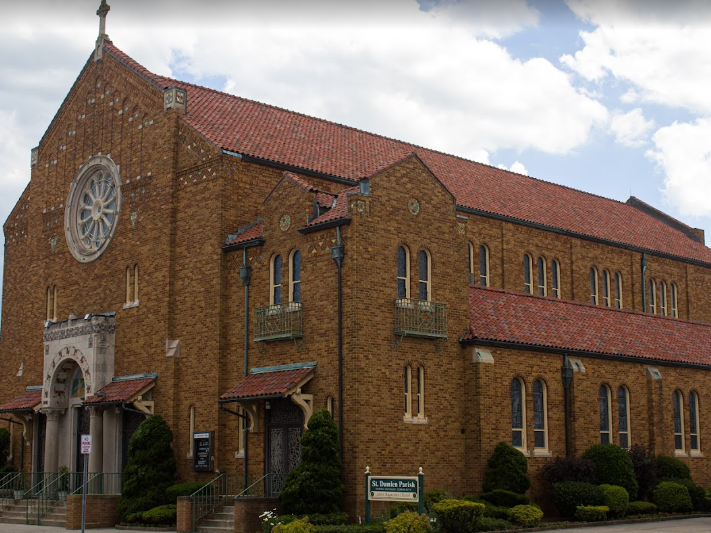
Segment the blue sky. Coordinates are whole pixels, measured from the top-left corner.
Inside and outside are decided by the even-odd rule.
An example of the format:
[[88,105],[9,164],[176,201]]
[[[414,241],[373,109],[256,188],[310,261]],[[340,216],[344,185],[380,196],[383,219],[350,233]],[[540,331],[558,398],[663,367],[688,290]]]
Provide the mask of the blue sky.
[[[711,2],[700,0],[419,0],[336,2],[325,0],[216,0],[198,3],[185,0],[112,0],[106,30],[117,46],[155,72],[432,148],[622,201],[633,195],[692,226],[711,230],[711,78]],[[30,179],[30,149],[36,146],[93,48],[98,29],[97,0],[35,1],[0,5],[0,219],[5,220]]]

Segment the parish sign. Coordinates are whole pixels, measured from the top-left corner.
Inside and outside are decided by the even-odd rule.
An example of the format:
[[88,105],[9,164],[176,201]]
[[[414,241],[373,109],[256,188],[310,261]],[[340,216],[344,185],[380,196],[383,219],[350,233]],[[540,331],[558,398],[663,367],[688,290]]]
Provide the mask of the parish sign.
[[369,476],[368,483],[368,498],[372,501],[396,501],[417,502],[419,497],[419,481],[417,477],[397,477],[375,476]]

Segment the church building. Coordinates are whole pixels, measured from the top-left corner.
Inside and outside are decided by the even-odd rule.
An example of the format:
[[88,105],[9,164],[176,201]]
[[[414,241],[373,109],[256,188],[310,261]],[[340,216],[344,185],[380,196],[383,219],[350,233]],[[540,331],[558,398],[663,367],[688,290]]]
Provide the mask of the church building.
[[236,493],[267,476],[274,495],[300,458],[300,441],[311,413],[326,407],[337,423],[344,465],[345,509],[354,521],[365,512],[364,474],[414,476],[422,467],[427,490],[445,489],[456,497],[480,492],[486,461],[499,441],[509,442],[527,456],[534,500],[541,490],[539,468],[556,456],[579,455],[593,443],[638,444],[685,461],[698,485],[711,484],[711,333],[711,254],[702,233],[632,196],[624,203],[152,73],[107,37],[104,23],[108,6],[102,1],[100,36],[80,74],[30,157],[31,179],[3,227],[6,239],[0,348],[0,425],[12,431],[11,461],[15,468],[35,473],[82,470],[81,434],[92,435],[89,473],[120,473],[128,460],[128,441],[142,419],[159,413],[173,430],[179,481],[210,481],[222,473],[234,474]]

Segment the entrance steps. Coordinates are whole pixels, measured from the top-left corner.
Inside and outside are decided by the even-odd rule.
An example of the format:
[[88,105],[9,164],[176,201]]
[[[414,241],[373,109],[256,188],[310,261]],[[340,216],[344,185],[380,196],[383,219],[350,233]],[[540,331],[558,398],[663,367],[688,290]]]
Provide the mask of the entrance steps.
[[[2,508],[0,512],[0,523],[11,524],[27,524],[29,519],[30,524],[37,524],[37,512],[38,500],[32,500],[18,499]],[[66,502],[57,502],[47,513],[40,517],[40,525],[45,526],[51,526],[66,527]]]
[[225,505],[219,511],[207,516],[200,521],[196,529],[198,533],[234,533],[234,505],[229,506]]

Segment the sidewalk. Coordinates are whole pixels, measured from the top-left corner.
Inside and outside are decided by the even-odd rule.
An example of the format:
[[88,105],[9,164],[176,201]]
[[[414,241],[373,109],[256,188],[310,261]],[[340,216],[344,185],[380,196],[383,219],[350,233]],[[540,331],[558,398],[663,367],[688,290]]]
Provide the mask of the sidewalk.
[[[6,524],[0,524],[0,533],[65,533],[70,530],[60,527],[28,525]],[[86,529],[87,532],[96,533],[119,533],[119,530],[112,528],[101,528],[99,529]],[[81,529],[72,531],[81,531]],[[130,531],[126,533],[131,533]]]

